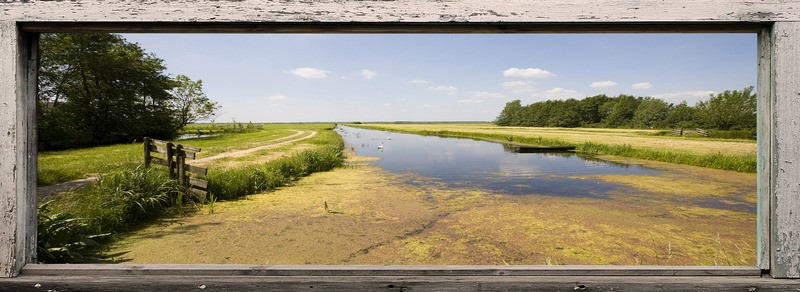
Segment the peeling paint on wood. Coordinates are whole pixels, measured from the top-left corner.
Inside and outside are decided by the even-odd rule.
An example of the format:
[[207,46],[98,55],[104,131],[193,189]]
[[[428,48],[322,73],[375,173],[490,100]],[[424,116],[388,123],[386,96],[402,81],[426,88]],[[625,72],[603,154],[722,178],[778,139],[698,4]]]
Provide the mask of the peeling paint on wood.
[[[800,0],[746,1],[742,0],[602,1],[524,0],[491,1],[479,0],[319,0],[200,0],[106,1],[84,0],[60,1],[28,0],[20,1],[0,0],[0,277],[14,276],[25,263],[35,260],[35,203],[36,160],[33,103],[35,72],[31,70],[36,61],[25,58],[30,54],[29,34],[18,32],[20,27],[33,31],[103,31],[176,32],[191,31],[228,32],[523,32],[684,32],[713,31],[762,32],[760,39],[759,100],[759,157],[760,227],[759,268],[768,269],[773,277],[800,278],[800,132],[800,48]],[[451,288],[462,287],[483,288],[503,282],[488,278],[464,284],[449,281]],[[738,286],[721,286],[722,282],[707,281],[709,277],[699,277],[674,288],[701,285],[731,289]],[[616,280],[641,289],[655,286],[635,286],[636,278],[619,278]],[[168,279],[156,277],[156,287],[167,287]],[[119,283],[139,283],[140,279],[123,278]],[[72,278],[61,280],[71,285],[85,280]],[[105,278],[94,282],[109,284],[117,280]],[[514,283],[511,287],[543,287]],[[424,283],[434,283],[431,278],[423,278]],[[250,284],[262,287],[256,280]],[[301,283],[289,281],[287,286]],[[355,287],[347,283],[341,287]]]
[[17,156],[20,152],[18,148],[17,137],[18,126],[17,121],[17,92],[16,73],[18,72],[17,51],[18,36],[15,23],[8,21],[0,21],[0,28],[0,277],[8,277],[16,274],[22,262],[19,256],[19,232],[17,224],[19,220],[17,174],[18,163]]
[[771,27],[765,27],[758,35],[758,90],[757,95],[758,125],[757,138],[759,142],[758,147],[757,160],[758,166],[757,170],[758,187],[757,216],[758,220],[757,231],[757,266],[765,271],[770,269],[770,209],[774,177],[771,159],[775,143],[772,131],[774,127],[773,98],[771,82],[772,76],[772,48]]
[[366,0],[279,1],[271,0],[205,1],[183,0],[129,1],[98,1],[94,0],[52,1],[6,1],[0,10],[0,18],[24,21],[162,21],[166,19],[181,22],[421,22],[619,22],[642,21],[646,22],[663,21],[669,22],[690,21],[800,21],[800,5],[797,1],[689,0],[655,1],[577,0],[570,1],[556,0],[514,0],[496,1],[474,0],[398,0],[394,1]]
[[5,135],[0,135],[0,277],[15,276],[25,264],[34,258],[36,246],[36,202],[35,189],[36,181],[35,100],[36,62],[30,58],[33,38],[28,34],[20,33],[15,22],[0,21],[0,105],[0,129],[5,130]]
[[775,24],[773,34],[773,78],[772,83],[775,100],[775,127],[773,132],[776,143],[772,159],[775,169],[775,186],[771,205],[771,243],[772,265],[771,272],[774,277],[800,278],[800,137],[800,79],[800,22],[780,22]]

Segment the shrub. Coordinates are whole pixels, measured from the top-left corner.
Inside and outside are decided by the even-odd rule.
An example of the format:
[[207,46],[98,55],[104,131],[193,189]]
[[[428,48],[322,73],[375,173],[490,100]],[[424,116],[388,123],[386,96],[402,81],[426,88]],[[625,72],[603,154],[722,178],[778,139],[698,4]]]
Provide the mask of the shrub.
[[69,214],[63,213],[52,213],[49,209],[49,202],[41,205],[38,209],[38,232],[37,239],[38,261],[46,263],[56,263],[77,262],[81,261],[90,256],[94,256],[92,249],[100,244],[96,240],[101,238],[108,237],[109,233],[101,234],[92,233],[92,228],[86,224],[86,218],[76,218]]
[[319,149],[306,150],[280,160],[272,161],[259,165],[236,169],[230,169],[218,172],[212,172],[206,177],[209,182],[209,191],[216,197],[222,199],[232,199],[242,196],[274,189],[315,172],[326,171],[341,165],[343,161],[342,148],[340,144],[335,147],[323,147]]

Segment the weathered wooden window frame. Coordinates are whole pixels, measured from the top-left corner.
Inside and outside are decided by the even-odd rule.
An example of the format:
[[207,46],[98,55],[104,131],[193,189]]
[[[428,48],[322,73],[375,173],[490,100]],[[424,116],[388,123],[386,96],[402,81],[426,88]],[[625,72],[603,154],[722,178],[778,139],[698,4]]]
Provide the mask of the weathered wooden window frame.
[[[617,283],[625,287],[649,287],[654,284],[689,283],[710,287],[747,287],[754,283],[768,287],[789,287],[800,279],[800,170],[800,29],[800,5],[795,1],[775,1],[766,4],[729,0],[692,1],[686,0],[632,4],[613,1],[537,1],[513,0],[496,2],[476,0],[438,1],[327,1],[315,3],[258,1],[215,1],[161,0],[150,3],[108,3],[80,0],[70,2],[29,1],[0,3],[0,277],[22,277],[0,280],[0,285],[20,285],[49,276],[62,276],[59,281],[72,284],[96,281],[139,282],[122,276],[156,277],[156,287],[183,287],[189,283],[163,275],[183,275],[191,279],[251,288],[266,281],[290,287],[311,282],[334,287],[357,287],[343,282],[383,283],[390,280],[423,287],[445,286],[450,287],[501,287],[563,288],[563,284],[587,282],[601,288]],[[756,267],[643,267],[571,266],[549,267],[525,266],[424,267],[416,266],[379,267],[200,265],[32,265],[36,257],[36,149],[35,114],[38,32],[84,32],[88,31],[119,32],[302,33],[469,33],[688,32],[758,32],[758,251]],[[260,276],[249,280],[230,280],[226,276]],[[387,288],[403,288],[389,284]]]

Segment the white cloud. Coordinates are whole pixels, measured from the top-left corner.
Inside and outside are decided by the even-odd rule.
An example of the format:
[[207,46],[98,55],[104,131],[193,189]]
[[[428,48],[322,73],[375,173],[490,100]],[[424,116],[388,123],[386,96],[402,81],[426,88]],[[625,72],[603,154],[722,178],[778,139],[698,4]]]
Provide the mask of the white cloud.
[[535,93],[530,96],[535,97],[542,97],[546,99],[567,99],[572,98],[579,99],[585,97],[583,94],[577,91],[560,87],[556,87],[542,92]]
[[426,104],[422,106],[425,108],[440,108],[440,106],[438,105],[437,105]]
[[359,74],[365,79],[367,80],[372,79],[378,75],[378,73],[377,72],[365,69],[363,69]]
[[592,82],[590,85],[591,88],[604,88],[613,87],[618,85],[618,83],[610,80],[606,80],[608,81],[600,81]]
[[510,68],[503,71],[503,75],[506,77],[511,77],[534,78],[540,78],[555,77],[556,75],[549,71],[543,69],[535,68],[527,68],[523,69],[519,68]]
[[497,99],[504,98],[504,95],[499,93],[488,92],[482,91],[478,91],[480,92],[470,92],[470,96],[477,98],[484,98]]
[[454,95],[457,91],[458,90],[456,87],[450,86],[445,86],[441,85],[439,86],[434,86],[428,87],[429,90],[436,91],[444,92],[449,95]]
[[657,94],[652,96],[653,97],[661,99],[669,103],[677,104],[685,100],[689,105],[693,105],[702,100],[706,100],[713,94],[717,93],[713,91],[705,91],[699,90],[697,91],[691,91],[677,92]]
[[325,70],[315,68],[305,67],[299,67],[301,68],[296,68],[289,71],[291,73],[298,76],[305,78],[309,78],[322,79],[327,77],[330,72]]
[[509,81],[501,83],[501,86],[508,90],[512,91],[514,93],[533,93],[539,91],[535,87],[533,82],[529,81]]
[[282,100],[288,98],[284,95],[275,95],[271,96],[268,96],[267,99],[275,101],[280,100]]
[[632,89],[640,90],[644,90],[649,89],[653,87],[653,84],[649,82],[639,82],[641,83],[636,83],[632,85],[631,86]]
[[408,101],[408,98],[400,98],[399,101],[406,102],[404,101]]
[[462,99],[457,101],[460,103],[481,103],[485,100],[479,99]]
[[427,81],[422,79],[414,79],[410,81],[410,83],[415,84],[426,84],[431,83]]

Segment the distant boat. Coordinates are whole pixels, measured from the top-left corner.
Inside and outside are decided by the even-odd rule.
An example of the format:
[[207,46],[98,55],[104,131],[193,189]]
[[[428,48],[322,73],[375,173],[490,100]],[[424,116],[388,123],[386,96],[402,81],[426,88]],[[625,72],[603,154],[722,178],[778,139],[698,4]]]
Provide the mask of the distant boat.
[[536,153],[559,152],[566,152],[575,150],[576,146],[569,145],[559,146],[530,146],[524,145],[506,144],[505,147],[512,152],[517,153]]

